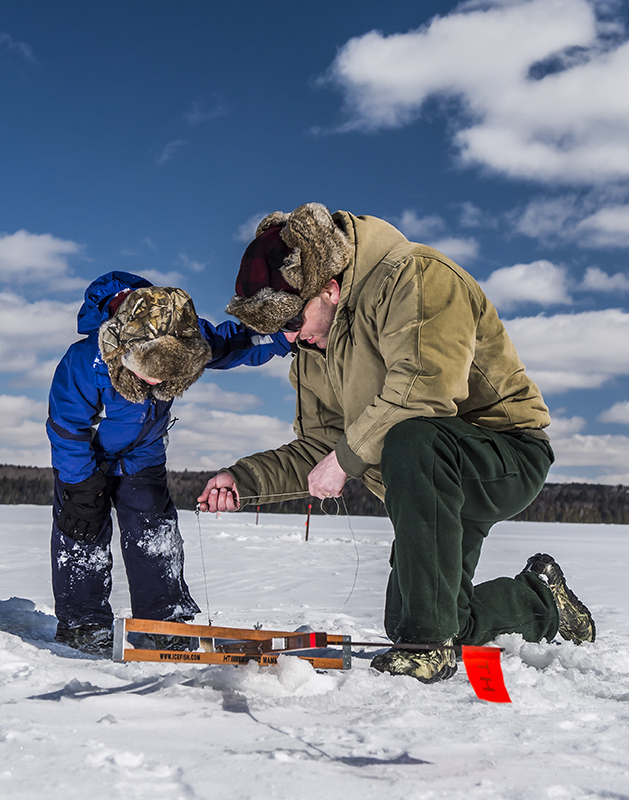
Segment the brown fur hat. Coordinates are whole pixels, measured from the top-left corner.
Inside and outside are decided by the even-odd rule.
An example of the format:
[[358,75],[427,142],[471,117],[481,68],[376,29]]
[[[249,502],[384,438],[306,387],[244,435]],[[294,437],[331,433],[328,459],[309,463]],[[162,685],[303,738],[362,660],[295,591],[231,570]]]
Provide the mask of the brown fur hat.
[[[350,262],[354,249],[347,237],[334,221],[330,212],[323,204],[309,203],[299,207],[290,213],[274,212],[261,221],[256,232],[256,239],[249,247],[242,261],[236,287],[236,293],[228,305],[226,310],[257,331],[266,334],[278,332],[281,326],[300,312],[304,304],[319,294],[330,279],[342,272]],[[277,228],[287,251],[279,269],[280,276],[274,277],[274,266],[269,263],[268,279],[263,287],[251,279],[251,265],[256,261],[246,257],[250,249],[261,236],[272,228]]]
[[[181,395],[200,377],[211,357],[211,346],[201,335],[193,303],[187,292],[176,288],[151,286],[138,289],[129,294],[111,318],[102,324],[99,331],[99,344],[102,357],[107,366],[112,384],[116,390],[131,402],[143,402],[151,393],[156,399],[169,400]],[[150,379],[161,380],[159,384],[152,386],[136,376],[135,371]]]

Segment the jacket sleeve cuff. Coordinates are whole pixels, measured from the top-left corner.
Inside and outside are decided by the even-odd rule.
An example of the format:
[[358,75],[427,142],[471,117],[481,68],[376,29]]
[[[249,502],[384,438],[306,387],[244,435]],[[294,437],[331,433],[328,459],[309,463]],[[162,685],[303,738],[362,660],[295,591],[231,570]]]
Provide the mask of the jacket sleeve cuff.
[[341,467],[346,474],[353,478],[359,478],[368,470],[371,465],[362,460],[349,446],[346,435],[343,435],[336,445],[335,450],[338,462]]
[[[220,471],[229,473],[235,481],[240,501],[240,505],[239,510],[241,510],[247,505],[251,503],[255,503],[260,496],[261,488],[255,475],[243,465],[236,464],[228,468],[221,469]],[[244,500],[242,498],[251,498]]]

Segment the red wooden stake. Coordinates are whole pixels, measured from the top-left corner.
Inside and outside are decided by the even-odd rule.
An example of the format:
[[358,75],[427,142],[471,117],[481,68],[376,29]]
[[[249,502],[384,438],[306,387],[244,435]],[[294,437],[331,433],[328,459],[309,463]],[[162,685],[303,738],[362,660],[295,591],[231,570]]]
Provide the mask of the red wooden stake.
[[258,504],[256,514],[256,525],[258,525],[259,514],[260,510],[260,506]]
[[308,507],[307,520],[305,524],[306,524],[306,530],[305,541],[308,541],[309,532],[309,528],[311,513],[311,504],[309,504]]

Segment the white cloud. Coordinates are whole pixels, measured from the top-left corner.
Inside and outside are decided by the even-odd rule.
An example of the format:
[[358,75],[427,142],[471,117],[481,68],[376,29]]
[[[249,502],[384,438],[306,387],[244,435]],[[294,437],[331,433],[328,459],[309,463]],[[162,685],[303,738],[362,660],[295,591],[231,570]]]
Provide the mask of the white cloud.
[[445,235],[446,223],[444,219],[438,215],[427,215],[419,218],[415,210],[407,209],[394,222],[406,237],[412,241],[423,243],[443,253],[449,258],[462,264],[468,263],[477,257],[479,250],[478,242],[472,238],[463,238]]
[[544,307],[556,304],[570,305],[572,301],[568,289],[567,270],[544,259],[527,264],[520,264],[495,270],[486,281],[479,283],[493,304],[500,309],[509,310],[523,303],[536,303]]
[[215,409],[228,409],[235,412],[247,410],[259,405],[261,401],[258,397],[252,394],[247,394],[225,391],[215,384],[206,382],[203,378],[193,385],[185,394],[185,402],[189,403],[206,404]]
[[529,202],[525,208],[508,212],[505,216],[516,232],[538,239],[548,245],[567,243],[585,248],[625,248],[629,246],[629,206],[626,202],[627,186],[616,185],[604,187],[580,196],[574,193],[556,197],[538,197]]
[[461,227],[468,228],[475,228],[482,227],[495,229],[498,225],[498,220],[485,212],[471,202],[467,201],[460,204],[461,211],[459,223]]
[[430,215],[419,217],[415,211],[411,209],[406,209],[396,222],[397,226],[406,237],[413,241],[425,242],[427,238],[434,237],[444,230],[446,226],[445,220],[437,215]]
[[584,291],[613,292],[624,292],[629,291],[629,275],[622,273],[618,273],[610,275],[598,268],[594,267],[590,267],[586,271],[584,278],[578,289]]
[[252,215],[240,225],[234,234],[232,239],[248,244],[255,238],[256,230],[258,225],[263,218],[267,216],[267,213],[256,213]]
[[[629,72],[629,42],[618,43],[621,31],[620,12],[614,20],[608,13],[606,30],[597,24],[595,0],[489,0],[481,4],[466,4],[414,31],[386,36],[375,30],[347,42],[340,50],[326,77],[344,91],[348,121],[341,130],[373,130],[403,126],[419,116],[429,98],[457,99],[460,112],[451,130],[463,164],[484,166],[509,176],[548,182],[596,184],[629,177],[629,106],[625,101]],[[600,36],[612,29],[616,37]]]
[[479,251],[479,244],[475,239],[471,238],[446,237],[445,238],[427,242],[433,248],[443,253],[449,258],[462,265],[466,265],[477,258]]
[[179,272],[175,270],[168,272],[162,272],[157,270],[147,269],[142,271],[142,276],[157,286],[165,286],[180,287],[183,280],[183,275]]
[[537,369],[533,368],[526,370],[531,378],[538,384],[545,396],[557,394],[576,389],[598,389],[613,377],[613,373],[601,371],[587,371],[581,372],[565,370],[549,370]]
[[47,403],[33,400],[25,396],[0,395],[0,463],[28,466],[50,466],[50,449],[45,430],[45,422],[47,414]]
[[593,214],[581,220],[576,226],[576,234],[587,242],[588,246],[597,247],[629,247],[629,204],[601,208]]
[[72,276],[68,261],[68,256],[80,254],[81,247],[73,241],[59,239],[49,234],[33,234],[22,229],[12,234],[0,234],[0,281],[11,286],[33,284],[48,291],[70,291],[84,288],[85,280]]
[[33,400],[26,396],[0,395],[0,447],[18,447],[32,448],[44,444],[47,440],[44,427],[47,414],[47,403]]
[[607,309],[600,311],[521,318],[505,320],[505,326],[526,366],[527,371],[538,384],[545,396],[574,389],[598,388],[616,376],[629,375],[629,313],[619,309]]
[[185,254],[180,254],[179,257],[185,268],[197,273],[204,271],[206,267],[206,264],[189,258],[189,256]]
[[558,439],[565,439],[581,432],[586,427],[587,423],[585,419],[577,416],[569,418],[563,417],[558,413],[552,415],[552,421],[547,430],[553,440]]
[[16,54],[27,62],[35,62],[36,60],[33,54],[32,48],[26,43],[13,40],[9,34],[5,33],[0,33],[0,47],[12,54]]
[[162,166],[170,161],[178,150],[188,142],[183,139],[177,139],[166,144],[156,162],[156,166]]
[[288,376],[292,360],[291,355],[284,357],[276,357],[262,365],[254,367],[243,365],[235,368],[235,371],[244,372],[251,374],[251,370],[255,369],[255,375],[275,379],[279,379],[286,383],[290,383]]
[[571,194],[565,196],[550,198],[536,198],[527,205],[523,212],[513,212],[509,215],[512,219],[516,231],[530,237],[544,240],[561,235],[568,229],[572,232],[575,226],[575,219],[578,218],[577,201],[576,195]]
[[167,465],[171,469],[218,469],[234,463],[237,459],[255,452],[275,448],[293,439],[294,435],[290,424],[276,418],[260,415],[244,414],[208,409],[195,403],[187,403],[186,396],[174,406],[179,421],[171,431]]
[[[626,482],[629,477],[629,437],[620,435],[589,435],[582,433],[587,423],[582,417],[565,418],[561,416],[561,412],[553,413],[551,426],[547,429],[556,458],[549,477],[550,482],[590,482],[604,484],[616,484]],[[588,477],[579,477],[578,470],[588,473]]]
[[615,404],[601,413],[598,418],[598,421],[606,423],[612,423],[629,424],[629,401],[615,403]]
[[205,112],[202,111],[201,103],[197,102],[193,102],[192,107],[189,111],[184,113],[184,118],[191,126],[195,126],[209,119],[209,115]]
[[605,435],[597,436],[577,434],[571,437],[563,439],[552,437],[551,441],[557,460],[558,466],[563,469],[570,467],[601,467],[607,470],[611,468],[626,470],[629,460],[629,437],[618,435]]
[[227,111],[219,99],[211,109],[205,111],[205,104],[197,101],[193,102],[191,109],[184,113],[183,117],[191,126],[195,127],[211,119],[226,115]]
[[79,307],[78,303],[65,304],[60,302],[45,300],[30,303],[21,297],[9,292],[0,292],[0,306],[2,310],[0,317],[0,371],[12,373],[20,375],[19,384],[45,386],[49,384],[57,361],[71,343],[79,338],[76,332],[76,317]]

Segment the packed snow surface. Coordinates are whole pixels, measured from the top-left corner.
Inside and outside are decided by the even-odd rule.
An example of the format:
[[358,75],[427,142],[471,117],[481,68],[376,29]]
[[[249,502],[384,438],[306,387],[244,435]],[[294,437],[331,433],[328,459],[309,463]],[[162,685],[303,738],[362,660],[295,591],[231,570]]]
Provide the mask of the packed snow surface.
[[[518,573],[533,552],[550,552],[561,564],[571,587],[593,612],[598,626],[598,641],[578,647],[562,641],[530,645],[515,635],[501,637],[503,671],[512,704],[492,704],[477,699],[461,666],[452,680],[427,687],[408,677],[381,675],[368,667],[375,650],[356,652],[350,671],[317,672],[306,662],[285,655],[275,667],[115,662],[84,655],[56,643],[48,557],[50,507],[0,505],[0,797],[55,800],[118,798],[289,798],[299,800],[342,798],[510,800],[629,798],[629,634],[628,527],[509,522],[497,525],[488,539],[477,574],[477,580]],[[307,543],[304,517],[245,514],[200,516],[202,549],[195,513],[180,513],[186,552],[186,574],[192,593],[204,612],[195,622],[207,622],[206,587],[213,623],[226,626],[294,630],[307,625],[313,630],[352,635],[355,640],[384,640],[382,613],[392,529],[387,519],[313,516]],[[117,552],[112,603],[117,616],[130,615],[126,583]]]

